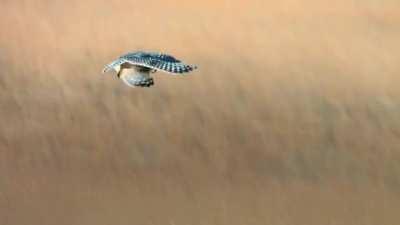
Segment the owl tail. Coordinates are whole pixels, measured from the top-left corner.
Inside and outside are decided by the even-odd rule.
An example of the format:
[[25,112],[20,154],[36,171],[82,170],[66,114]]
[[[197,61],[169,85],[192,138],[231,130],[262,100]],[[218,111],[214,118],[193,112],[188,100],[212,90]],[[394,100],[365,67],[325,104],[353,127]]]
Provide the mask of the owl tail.
[[136,76],[122,76],[120,77],[128,86],[133,87],[149,87],[155,84],[152,77]]
[[135,86],[144,87],[149,87],[154,85],[154,83],[153,78],[150,77],[145,80],[141,80],[140,82],[135,83]]

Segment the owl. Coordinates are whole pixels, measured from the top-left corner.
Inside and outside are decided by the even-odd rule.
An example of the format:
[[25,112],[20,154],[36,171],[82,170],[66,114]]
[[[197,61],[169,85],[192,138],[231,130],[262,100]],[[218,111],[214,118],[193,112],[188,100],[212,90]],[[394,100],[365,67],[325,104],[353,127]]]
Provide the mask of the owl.
[[131,87],[149,87],[155,84],[150,74],[159,71],[174,75],[186,74],[198,68],[194,65],[189,65],[184,63],[170,55],[161,53],[138,51],[136,52],[131,52],[121,56],[115,60],[105,66],[102,72],[105,73],[111,70],[115,70],[117,73],[117,77],[123,81],[127,85]]

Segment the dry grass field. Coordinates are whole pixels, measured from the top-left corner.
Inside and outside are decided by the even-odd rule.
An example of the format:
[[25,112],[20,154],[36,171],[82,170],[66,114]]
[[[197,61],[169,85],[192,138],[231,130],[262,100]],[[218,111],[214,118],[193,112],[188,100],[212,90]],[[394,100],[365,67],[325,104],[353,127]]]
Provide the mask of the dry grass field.
[[[164,1],[108,0],[66,1],[0,0],[0,225],[265,225],[391,225],[400,223],[400,2],[396,0],[284,0]],[[101,75],[102,67],[120,54],[139,49],[166,52],[200,67],[191,76],[173,77],[159,73],[155,74],[155,87],[146,89],[133,89],[126,86],[112,74]]]

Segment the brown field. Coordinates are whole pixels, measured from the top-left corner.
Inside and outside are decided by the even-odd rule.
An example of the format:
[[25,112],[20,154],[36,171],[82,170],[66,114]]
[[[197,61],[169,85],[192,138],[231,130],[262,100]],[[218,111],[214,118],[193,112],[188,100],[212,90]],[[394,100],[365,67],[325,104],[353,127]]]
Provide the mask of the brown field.
[[[400,0],[346,0],[330,1],[312,0],[190,1],[132,0],[66,1],[0,0],[0,225],[271,225],[400,225]],[[155,74],[155,87],[147,89],[130,89],[113,75],[100,73],[103,66],[122,53],[138,49],[163,51],[200,67],[192,76],[174,77],[159,73]]]

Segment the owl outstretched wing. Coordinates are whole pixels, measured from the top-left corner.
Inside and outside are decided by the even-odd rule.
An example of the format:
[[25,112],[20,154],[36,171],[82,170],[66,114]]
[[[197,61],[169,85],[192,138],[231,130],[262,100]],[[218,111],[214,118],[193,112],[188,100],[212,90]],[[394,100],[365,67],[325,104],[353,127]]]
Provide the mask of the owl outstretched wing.
[[187,73],[192,71],[197,68],[197,66],[191,65],[186,64],[177,59],[170,55],[159,53],[136,52],[134,53],[129,53],[125,55],[121,56],[121,60],[126,60],[124,61],[131,64],[150,68],[155,70],[159,70],[165,72],[173,74],[178,74]]

